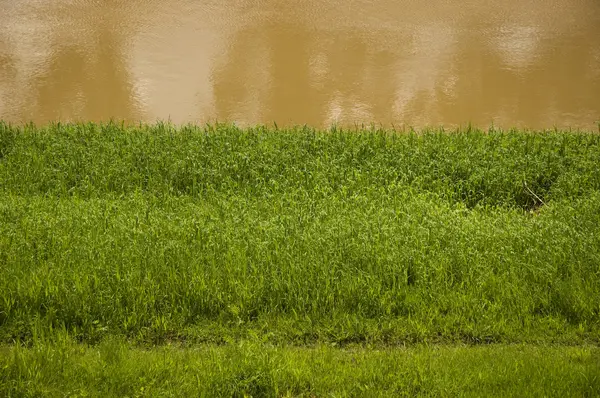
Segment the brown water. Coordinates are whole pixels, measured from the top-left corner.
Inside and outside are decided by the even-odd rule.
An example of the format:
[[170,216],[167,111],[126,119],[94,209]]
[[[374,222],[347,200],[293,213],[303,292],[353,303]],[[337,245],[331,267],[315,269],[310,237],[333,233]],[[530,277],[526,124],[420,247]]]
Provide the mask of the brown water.
[[242,125],[262,123],[326,125],[368,123],[423,126],[473,123],[480,126],[565,127],[597,128],[595,122],[600,119],[600,0],[301,0],[297,1],[267,0],[0,0],[0,118],[18,123],[29,121],[123,119],[134,122],[170,119],[174,122],[234,121]]

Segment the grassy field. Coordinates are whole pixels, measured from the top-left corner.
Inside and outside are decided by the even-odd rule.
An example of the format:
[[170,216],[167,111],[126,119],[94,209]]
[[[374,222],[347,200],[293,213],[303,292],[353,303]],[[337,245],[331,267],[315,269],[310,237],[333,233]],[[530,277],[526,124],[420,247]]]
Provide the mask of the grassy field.
[[[242,130],[226,125],[175,128],[164,124],[135,127],[90,124],[13,127],[0,122],[0,341],[4,344],[1,374],[8,392],[17,396],[27,389],[79,388],[88,378],[113,379],[111,394],[134,396],[145,382],[124,381],[120,391],[116,374],[123,372],[150,382],[157,373],[131,369],[137,361],[157,370],[169,360],[193,368],[179,374],[191,391],[201,384],[208,395],[219,381],[234,379],[222,394],[253,393],[243,385],[245,377],[262,379],[255,395],[317,394],[362,395],[360,381],[376,395],[398,392],[453,395],[458,390],[474,394],[496,386],[502,391],[523,391],[538,365],[548,371],[531,393],[557,395],[567,390],[594,396],[600,382],[597,345],[600,341],[600,135],[580,132],[462,131],[391,132],[370,129],[317,131],[306,128],[273,131],[263,127]],[[98,357],[109,346],[119,347],[124,354],[107,370]],[[48,374],[60,359],[63,372],[52,379]],[[347,364],[356,352],[362,359],[356,369]],[[79,379],[67,376],[81,367],[89,371]],[[435,358],[439,366],[415,370]],[[519,373],[524,377],[511,384],[508,375]],[[309,366],[312,360],[322,361],[325,368]],[[340,373],[339,379],[326,378],[328,372]],[[209,366],[214,356],[219,372]],[[167,378],[158,384],[169,391]]]

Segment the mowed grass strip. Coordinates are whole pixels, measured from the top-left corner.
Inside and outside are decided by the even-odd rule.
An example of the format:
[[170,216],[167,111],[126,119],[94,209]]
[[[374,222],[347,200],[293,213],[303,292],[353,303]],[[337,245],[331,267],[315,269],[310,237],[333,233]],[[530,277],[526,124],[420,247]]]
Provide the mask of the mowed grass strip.
[[115,125],[58,125],[16,128],[0,123],[0,339],[27,343],[62,329],[81,342],[96,343],[112,336],[123,336],[148,345],[170,341],[227,343],[252,338],[271,343],[393,344],[427,342],[533,342],[571,344],[600,341],[600,140],[599,135],[567,132],[529,133],[467,130],[462,132],[316,131],[307,128],[273,131],[262,127],[242,130],[227,125],[176,128],[162,124],[132,128]]
[[596,347],[562,347],[519,345],[492,345],[472,347],[458,346],[416,346],[408,349],[388,347],[383,349],[359,347],[335,348],[321,345],[309,348],[266,346],[249,342],[228,346],[201,346],[183,349],[176,346],[164,346],[149,350],[137,348],[117,339],[109,339],[93,347],[78,344],[59,336],[52,343],[37,342],[31,349],[18,346],[0,347],[0,395],[7,396],[84,397],[230,396],[283,397],[455,396],[520,396],[566,396],[591,397],[600,395],[600,350]]

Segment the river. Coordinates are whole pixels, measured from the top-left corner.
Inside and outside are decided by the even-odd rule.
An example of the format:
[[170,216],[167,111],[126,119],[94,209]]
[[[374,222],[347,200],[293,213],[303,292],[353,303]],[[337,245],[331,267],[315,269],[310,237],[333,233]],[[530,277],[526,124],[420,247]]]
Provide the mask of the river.
[[596,0],[378,0],[285,1],[281,0],[198,1],[184,0],[0,0],[0,118],[15,123],[29,122],[125,120],[132,123],[170,120],[175,123],[227,121],[243,125],[276,123],[280,125],[307,124],[318,126],[368,124],[423,127],[464,125],[541,128],[567,127],[597,130],[600,117],[600,1]]

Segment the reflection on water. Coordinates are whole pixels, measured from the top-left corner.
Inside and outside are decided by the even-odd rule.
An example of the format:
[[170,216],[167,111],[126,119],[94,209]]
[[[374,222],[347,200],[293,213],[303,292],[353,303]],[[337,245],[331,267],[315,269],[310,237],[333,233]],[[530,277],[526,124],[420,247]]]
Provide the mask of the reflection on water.
[[0,0],[0,117],[12,121],[89,120],[124,119],[135,122],[169,118],[175,122],[234,121],[242,125],[262,123],[326,125],[364,123],[407,125],[465,124],[540,127],[565,126],[592,128],[600,117],[600,5],[597,0],[469,0],[465,1],[435,0],[428,2],[413,0],[345,0],[285,2],[274,0],[245,1],[73,0]]

